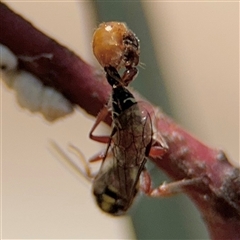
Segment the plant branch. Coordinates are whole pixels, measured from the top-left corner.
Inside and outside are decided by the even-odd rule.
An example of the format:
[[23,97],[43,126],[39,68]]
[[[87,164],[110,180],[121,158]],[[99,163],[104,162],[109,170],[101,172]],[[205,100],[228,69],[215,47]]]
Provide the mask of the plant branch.
[[[200,211],[207,226],[212,239],[240,239],[240,176],[239,169],[233,166],[229,161],[225,154],[220,150],[210,148],[200,142],[180,127],[171,119],[154,106],[147,102],[146,105],[151,111],[153,107],[158,113],[156,119],[156,128],[162,135],[168,144],[169,150],[163,158],[152,159],[155,164],[163,170],[175,180],[197,178],[201,178],[201,181],[196,185],[186,188],[186,192],[195,203]],[[78,105],[92,115],[96,116],[101,108],[107,101],[111,90],[102,72],[94,68],[86,63],[72,52],[66,48],[42,33],[35,28],[20,16],[11,11],[6,5],[0,3],[1,28],[0,31],[0,43],[7,46],[18,58],[20,68],[30,72],[36,76],[46,85],[52,86],[59,91],[74,104]],[[46,58],[44,54],[52,54],[53,58]],[[27,57],[32,57],[34,61],[26,61]],[[139,99],[142,98],[136,94]],[[110,125],[110,118],[108,122]]]

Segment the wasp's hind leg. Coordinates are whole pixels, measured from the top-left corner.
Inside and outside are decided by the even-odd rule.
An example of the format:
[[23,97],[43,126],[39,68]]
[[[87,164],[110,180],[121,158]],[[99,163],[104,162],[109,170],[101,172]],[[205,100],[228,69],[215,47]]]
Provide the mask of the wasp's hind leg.
[[168,197],[179,193],[184,192],[184,188],[187,187],[193,186],[197,184],[203,180],[200,178],[184,179],[177,181],[176,181],[169,183],[165,183],[165,182],[159,186],[155,188],[153,188],[151,187],[152,183],[151,178],[149,174],[146,170],[144,170],[141,175],[140,182],[140,189],[147,195],[151,197]]
[[152,148],[150,152],[150,153],[153,158],[156,157],[162,157],[158,155],[158,151],[160,151],[159,154],[163,153],[163,155],[167,152],[169,148],[167,143],[165,139],[159,130],[157,125],[157,119],[160,118],[161,112],[158,108],[155,108],[151,114],[152,115],[153,136]]
[[155,158],[160,158],[165,155],[168,151],[168,147],[167,143],[160,133],[159,132],[155,132],[153,136],[152,143],[152,145],[150,149],[149,156],[150,157],[154,159]]

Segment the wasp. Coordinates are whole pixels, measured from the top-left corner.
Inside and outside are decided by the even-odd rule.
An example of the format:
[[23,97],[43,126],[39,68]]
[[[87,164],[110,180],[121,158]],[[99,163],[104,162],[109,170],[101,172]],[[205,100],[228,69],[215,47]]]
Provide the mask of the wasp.
[[[99,27],[94,34],[93,47],[94,53],[99,62],[104,68],[106,74],[106,78],[112,89],[111,97],[107,104],[99,113],[95,122],[88,136],[93,140],[108,144],[105,152],[91,159],[90,162],[102,160],[100,168],[97,174],[93,177],[87,164],[85,164],[86,175],[92,179],[93,194],[100,209],[107,213],[114,215],[121,215],[127,212],[132,204],[135,197],[140,190],[150,196],[167,196],[172,194],[178,192],[180,188],[191,183],[191,180],[183,180],[167,184],[163,184],[152,190],[151,183],[151,178],[145,167],[148,157],[162,157],[168,150],[168,145],[160,133],[154,135],[151,114],[140,105],[127,87],[131,81],[135,78],[138,71],[136,67],[139,62],[139,41],[133,32],[128,29],[125,24],[116,22],[101,23]],[[107,116],[111,110],[112,120],[112,130],[110,136],[97,136],[93,134],[94,130]],[[126,69],[120,77],[119,70],[124,67]]]
[[[131,92],[126,87],[117,70],[113,67],[105,67],[106,77],[108,82],[112,87],[112,93],[110,101],[112,116],[112,132],[109,137],[93,135],[93,132],[99,123],[106,117],[108,112],[107,108],[102,109],[98,116],[95,124],[89,134],[91,139],[108,144],[106,151],[102,159],[102,163],[99,171],[93,180],[93,193],[96,199],[98,206],[105,212],[115,215],[121,215],[128,210],[140,188],[150,195],[151,190],[149,184],[149,177],[146,172],[145,165],[148,155],[153,154],[159,156],[163,155],[167,150],[167,144],[162,140],[158,143],[153,137],[153,129],[150,115],[136,100]],[[141,184],[138,182],[143,171],[143,177],[148,180]]]

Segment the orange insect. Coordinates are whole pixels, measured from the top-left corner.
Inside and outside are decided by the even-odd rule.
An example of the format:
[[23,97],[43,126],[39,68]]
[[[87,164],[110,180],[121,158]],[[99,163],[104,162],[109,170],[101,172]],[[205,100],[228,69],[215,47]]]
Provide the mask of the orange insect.
[[125,23],[117,22],[104,22],[106,23],[101,23],[94,33],[92,46],[94,55],[102,67],[114,67],[117,71],[124,67],[126,69],[121,78],[126,87],[129,83],[137,74],[138,71],[136,67],[139,62],[140,48],[139,41],[136,35],[127,27]]

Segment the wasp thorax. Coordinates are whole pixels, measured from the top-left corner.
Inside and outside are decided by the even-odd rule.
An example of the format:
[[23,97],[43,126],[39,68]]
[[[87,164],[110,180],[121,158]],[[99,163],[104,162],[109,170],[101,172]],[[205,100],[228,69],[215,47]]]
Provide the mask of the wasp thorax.
[[140,51],[139,41],[135,34],[130,30],[128,28],[125,23],[117,22],[104,22],[106,23],[101,23],[94,33],[92,47],[93,45],[93,52],[96,58],[102,67],[107,67],[112,66],[118,70],[122,67],[131,68],[137,65],[139,61],[139,57]]

